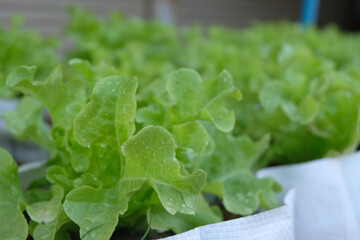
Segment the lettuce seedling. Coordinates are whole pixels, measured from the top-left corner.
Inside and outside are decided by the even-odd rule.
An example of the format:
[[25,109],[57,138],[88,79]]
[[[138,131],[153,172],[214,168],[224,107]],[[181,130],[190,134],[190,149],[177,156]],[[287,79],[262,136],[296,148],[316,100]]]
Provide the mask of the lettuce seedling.
[[[268,143],[268,135],[258,143],[254,143],[248,138],[232,140],[230,132],[235,124],[235,113],[225,105],[227,99],[241,100],[242,94],[234,85],[231,75],[225,71],[215,78],[202,79],[196,71],[189,69],[180,69],[169,75],[165,89],[157,101],[137,110],[137,96],[138,80],[134,77],[115,75],[102,78],[93,78],[94,85],[91,94],[87,94],[90,82],[76,77],[64,83],[61,67],[56,67],[45,81],[34,80],[36,67],[20,66],[9,74],[7,81],[9,87],[26,95],[14,112],[5,114],[9,130],[22,139],[30,139],[47,148],[51,154],[46,175],[47,184],[50,188],[31,188],[23,193],[18,184],[15,164],[8,153],[2,150],[1,160],[5,169],[0,177],[6,179],[10,171],[12,178],[3,183],[12,184],[15,197],[8,197],[4,187],[2,203],[13,205],[4,214],[19,220],[21,232],[13,233],[13,229],[3,228],[1,234],[12,234],[22,240],[28,230],[35,239],[47,238],[54,239],[71,225],[78,225],[81,239],[109,239],[118,225],[138,219],[151,222],[151,226],[159,231],[173,230],[177,233],[205,224],[222,221],[221,213],[217,207],[212,207],[202,196],[202,192],[209,192],[224,200],[225,208],[235,213],[250,214],[260,206],[271,208],[277,206],[274,197],[274,181],[267,179],[256,179],[251,172],[251,167]],[[231,165],[235,166],[229,176],[213,173],[213,166],[220,158],[224,159],[224,170]],[[49,111],[52,125],[48,126],[41,119],[42,105]],[[240,148],[231,156],[226,154],[227,150],[223,144]],[[26,118],[17,120],[18,124],[12,123],[10,118],[22,115]],[[29,228],[24,218],[22,211],[26,211],[30,219]],[[163,110],[153,112],[153,106]]]

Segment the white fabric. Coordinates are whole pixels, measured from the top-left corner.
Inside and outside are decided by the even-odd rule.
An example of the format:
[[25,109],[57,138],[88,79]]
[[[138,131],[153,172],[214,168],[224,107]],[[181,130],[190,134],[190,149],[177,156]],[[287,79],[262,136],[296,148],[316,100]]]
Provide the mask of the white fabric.
[[233,240],[237,239],[266,240],[272,239],[283,240],[356,240],[360,239],[360,152],[332,159],[323,159],[305,163],[267,168],[258,172],[258,177],[265,177],[270,176],[276,179],[283,187],[283,191],[278,197],[282,200],[286,192],[291,191],[285,196],[285,206],[248,217],[200,227],[182,234],[166,238],[168,240],[195,240],[220,239]]
[[209,225],[196,228],[190,231],[181,234],[166,238],[168,240],[174,240],[187,239],[191,240],[218,239],[230,240],[234,239],[251,240],[274,240],[285,239],[290,240],[294,239],[293,222],[292,223],[293,213],[292,204],[294,200],[294,191],[290,191],[285,198],[286,205],[272,210],[250,216]]
[[285,191],[290,188],[295,188],[296,192],[294,218],[295,216],[295,235],[297,240],[320,239],[332,240],[349,239],[360,239],[360,210],[358,205],[360,202],[360,152],[354,154],[334,159],[325,159],[299,164],[269,168],[263,170],[258,173],[259,177],[271,176],[277,180],[283,187]]

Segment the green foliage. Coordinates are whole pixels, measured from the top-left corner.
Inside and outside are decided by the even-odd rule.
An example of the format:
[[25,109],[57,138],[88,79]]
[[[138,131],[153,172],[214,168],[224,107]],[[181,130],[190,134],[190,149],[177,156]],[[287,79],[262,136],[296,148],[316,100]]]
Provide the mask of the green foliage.
[[259,205],[266,209],[271,209],[279,206],[279,204],[274,196],[274,192],[281,190],[280,186],[272,179],[268,178],[262,179],[257,179],[248,171],[244,171],[242,172],[238,172],[233,175],[228,175],[223,181],[224,201],[224,205],[227,210],[233,213],[245,215],[251,214],[257,209]]
[[206,177],[206,172],[199,170],[185,177],[180,174],[180,165],[175,156],[175,143],[170,133],[161,127],[147,126],[141,130],[133,137],[128,140],[123,147],[123,152],[127,160],[127,164],[124,174],[124,179],[129,184],[133,179],[138,180],[142,179],[147,180],[157,193],[160,200],[165,209],[171,214],[178,212],[186,214],[195,214],[195,205],[196,199],[202,188],[205,183]]
[[[172,133],[161,126],[151,126],[146,123],[135,134],[136,94],[138,83],[136,78],[117,75],[106,77],[96,82],[89,97],[84,93],[87,87],[84,80],[71,79],[64,83],[61,67],[56,67],[44,82],[34,80],[35,67],[20,66],[11,72],[7,80],[8,86],[16,89],[30,96],[24,97],[15,111],[5,114],[10,130],[23,139],[31,139],[39,144],[45,142],[52,146],[52,157],[49,161],[50,166],[46,175],[47,181],[52,184],[51,192],[38,189],[31,189],[25,193],[27,201],[23,202],[32,224],[31,233],[35,239],[46,233],[49,239],[55,239],[64,225],[71,221],[80,226],[80,235],[82,239],[109,239],[117,224],[120,216],[143,208],[142,204],[134,209],[131,198],[143,188],[150,187],[152,194],[140,200],[146,202],[152,199],[150,204],[145,206],[144,219],[148,208],[156,207],[168,212],[167,218],[181,216],[187,224],[187,229],[193,226],[199,218],[203,224],[215,222],[222,218],[208,206],[202,202],[203,212],[196,212],[197,200],[206,181],[206,173],[200,169],[184,169],[176,156],[178,146]],[[179,148],[196,156],[205,151],[209,137],[207,131],[196,119],[201,119],[202,106],[194,116],[190,116],[191,121],[174,125],[173,132],[179,142]],[[48,129],[41,118],[42,106],[48,110],[53,124]],[[177,109],[179,104],[172,103],[173,114],[185,120],[188,116]],[[9,122],[11,117],[24,115],[25,119],[19,119],[19,125]],[[186,132],[193,134],[192,141],[188,142]],[[215,93],[215,97],[219,99],[228,95]],[[188,220],[186,215],[195,215],[193,220]],[[210,219],[204,219],[203,214],[208,215]],[[195,71],[190,77],[198,76]],[[178,227],[173,225],[162,229]],[[41,130],[45,134],[38,134]]]
[[110,238],[112,233],[115,229],[119,217],[121,205],[118,198],[119,192],[119,188],[116,184],[115,187],[108,189],[97,189],[87,186],[79,187],[68,194],[64,203],[64,208],[66,213],[80,228],[80,235],[81,239],[94,239],[105,240]]
[[55,38],[42,39],[36,32],[29,30],[25,30],[22,26],[23,19],[19,16],[13,16],[8,27],[9,28],[2,27],[0,23],[0,98],[10,98],[19,95],[19,93],[8,88],[5,84],[6,77],[15,66],[22,65],[36,65],[38,68],[38,75],[42,80],[56,64],[58,61],[58,57],[56,56],[57,42]]
[[15,137],[20,140],[30,140],[34,142],[40,146],[50,151],[53,150],[54,147],[50,138],[50,131],[49,127],[45,125],[43,121],[42,116],[43,105],[33,98],[28,96],[24,96],[20,101],[16,108],[14,112],[7,112],[2,115],[5,120],[7,128],[11,133]]
[[[304,28],[286,23],[268,24],[258,24],[244,30],[228,29],[221,27],[212,27],[205,29],[199,26],[189,28],[179,29],[153,22],[149,23],[136,20],[128,20],[114,13],[107,21],[99,20],[91,14],[79,9],[72,9],[68,31],[75,41],[76,46],[73,53],[88,60],[96,67],[107,63],[116,68],[119,73],[125,73],[137,76],[139,80],[138,99],[139,110],[136,119],[141,123],[160,124],[168,129],[174,121],[185,121],[176,116],[167,116],[170,104],[162,103],[176,103],[180,109],[175,110],[186,114],[185,122],[201,108],[204,101],[208,103],[201,119],[211,119],[221,131],[231,131],[234,119],[232,111],[234,111],[236,120],[233,135],[245,134],[254,139],[260,139],[266,134],[271,133],[271,145],[260,158],[257,167],[264,166],[270,163],[289,163],[314,159],[334,154],[339,154],[353,151],[359,141],[358,112],[359,104],[337,105],[334,111],[345,111],[353,117],[346,118],[350,123],[342,125],[343,120],[327,117],[331,99],[335,98],[340,102],[358,100],[359,96],[360,59],[359,35],[341,33],[332,26],[320,31],[315,28]],[[205,85],[199,83],[216,75],[225,69],[235,80],[228,80],[244,93],[244,101],[240,104],[235,101],[223,100],[209,102],[213,90],[207,91]],[[186,67],[196,69],[203,77],[187,81],[185,71],[181,70],[185,80],[171,80],[167,78],[173,70]],[[327,126],[325,131],[336,132],[346,131],[342,135],[326,134],[318,129],[320,122]],[[214,85],[219,83],[208,81],[209,85],[219,91],[226,86]],[[184,84],[184,94],[177,88]],[[227,112],[228,106],[233,110]],[[309,141],[299,140],[305,138]]]
[[[161,23],[127,19],[115,12],[105,22],[78,8],[71,8],[67,34],[73,38],[75,46],[66,56],[65,74],[59,64],[46,79],[43,73],[55,57],[51,58],[43,65],[36,61],[24,62],[15,60],[3,71],[0,65],[0,83],[7,76],[8,97],[16,91],[24,95],[15,111],[4,114],[8,129],[18,140],[30,140],[51,151],[46,178],[49,188],[31,188],[22,193],[16,175],[16,166],[8,153],[0,149],[0,198],[2,220],[13,223],[11,228],[0,227],[0,235],[16,239],[26,239],[28,233],[36,239],[69,239],[68,229],[78,230],[82,239],[109,239],[117,226],[145,230],[147,225],[160,232],[169,230],[179,233],[198,226],[217,222],[224,219],[218,207],[205,200],[203,193],[220,200],[227,211],[235,214],[250,215],[260,208],[269,209],[279,206],[274,194],[282,188],[271,178],[257,179],[252,172],[271,163],[288,163],[304,161],[354,150],[359,143],[360,131],[359,107],[360,97],[360,40],[358,36],[344,34],[331,27],[320,31],[314,28],[303,29],[291,24],[258,25],[242,30],[213,27],[206,29],[198,27],[179,29]],[[49,112],[52,124],[45,124],[42,115],[44,108]],[[22,34],[20,30],[14,36],[1,30],[0,35],[10,39]],[[39,65],[37,76],[35,66],[14,66],[23,63]],[[30,216],[29,226],[25,220],[23,210]],[[49,51],[44,42],[45,53]],[[39,57],[44,55],[39,48]]]
[[134,119],[136,111],[136,105],[135,94],[137,86],[137,80],[134,78],[120,77],[115,76],[111,77],[105,78],[96,85],[93,91],[92,97],[90,101],[80,112],[74,120],[74,137],[83,146],[88,147],[99,142],[106,144],[114,148],[119,148],[135,131]]
[[74,79],[65,83],[61,82],[63,81],[62,71],[60,66],[56,67],[45,81],[35,81],[34,76],[36,71],[36,67],[21,66],[14,69],[9,75],[6,81],[8,87],[30,95],[45,105],[51,116],[53,125],[61,127],[68,128],[71,124],[73,115],[77,113],[70,110],[80,107],[85,103],[85,85],[83,81]]
[[17,166],[15,162],[12,158],[10,154],[5,151],[4,149],[0,148],[0,192],[1,190],[0,199],[0,213],[1,217],[0,221],[1,225],[0,228],[0,232],[3,238],[8,239],[16,239],[21,240],[26,238],[28,234],[27,232],[28,228],[26,220],[22,212],[23,211],[22,206],[23,202],[22,191],[20,187],[19,182],[17,175]]
[[199,197],[196,203],[195,207],[196,211],[195,215],[186,215],[177,213],[173,216],[168,212],[160,205],[155,205],[147,212],[148,219],[151,219],[151,224],[152,228],[162,232],[164,231],[171,230],[177,233],[185,232],[194,228],[195,227],[217,222],[222,221],[221,211],[217,206],[211,207],[203,197]]

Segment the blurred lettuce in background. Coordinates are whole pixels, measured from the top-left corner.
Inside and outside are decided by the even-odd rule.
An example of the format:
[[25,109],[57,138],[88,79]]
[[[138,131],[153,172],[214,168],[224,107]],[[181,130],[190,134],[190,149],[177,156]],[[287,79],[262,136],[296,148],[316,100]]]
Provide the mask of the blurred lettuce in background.
[[68,26],[68,34],[74,39],[75,47],[70,56],[79,56],[87,60],[94,66],[111,65],[117,72],[138,76],[139,80],[138,100],[140,106],[152,105],[160,99],[165,90],[166,80],[170,72],[177,68],[188,67],[196,70],[203,76],[213,76],[225,69],[233,76],[235,86],[241,89],[245,99],[240,103],[230,100],[225,103],[235,109],[236,121],[235,129],[232,134],[236,136],[246,134],[257,141],[269,132],[271,136],[270,145],[255,166],[261,167],[272,163],[283,164],[303,161],[350,152],[356,149],[359,141],[360,53],[360,36],[356,34],[343,33],[332,26],[321,30],[314,27],[303,28],[295,24],[285,23],[264,24],[258,23],[246,29],[230,29],[218,26],[206,28],[199,26],[179,28],[160,23],[126,19],[115,12],[105,21],[100,20],[90,13],[78,8],[72,8],[70,12],[70,22]]
[[34,65],[38,66],[38,73],[40,78],[44,79],[50,70],[58,63],[59,59],[57,55],[57,50],[60,42],[55,38],[50,38],[44,39],[34,31],[23,28],[23,18],[19,15],[15,15],[11,18],[9,26],[5,29],[0,23],[0,98],[10,98],[18,95],[18,93],[9,89],[9,88],[5,86],[5,81],[7,76],[14,67],[18,65]]

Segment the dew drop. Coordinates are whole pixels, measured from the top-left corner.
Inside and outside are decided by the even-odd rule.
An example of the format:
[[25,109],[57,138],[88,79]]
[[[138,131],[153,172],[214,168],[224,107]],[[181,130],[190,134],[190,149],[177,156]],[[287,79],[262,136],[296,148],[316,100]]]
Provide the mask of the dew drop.
[[83,183],[82,179],[80,178],[78,178],[74,180],[74,185],[78,187],[82,185]]
[[108,193],[107,197],[110,199],[115,199],[119,196],[117,192],[113,191],[115,192],[112,191]]
[[184,208],[187,206],[184,204],[180,205]]
[[78,164],[77,169],[75,170],[79,171],[83,171],[85,168],[86,167],[82,164]]
[[11,194],[14,196],[18,195],[18,191],[16,187],[12,186],[11,189]]
[[69,216],[72,212],[72,208],[68,208],[66,212]]
[[185,203],[187,206],[188,207],[192,209],[193,207],[194,209],[194,202],[189,199],[185,199]]
[[90,236],[93,238],[97,237],[96,236],[96,233],[95,232],[91,232]]
[[245,214],[249,214],[253,211],[252,210],[251,208],[245,208],[243,209],[245,213]]
[[243,194],[239,193],[237,195],[236,193],[236,197],[239,199],[237,200],[243,200],[244,198]]

